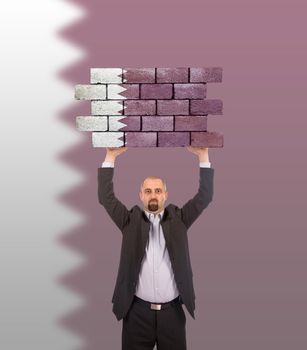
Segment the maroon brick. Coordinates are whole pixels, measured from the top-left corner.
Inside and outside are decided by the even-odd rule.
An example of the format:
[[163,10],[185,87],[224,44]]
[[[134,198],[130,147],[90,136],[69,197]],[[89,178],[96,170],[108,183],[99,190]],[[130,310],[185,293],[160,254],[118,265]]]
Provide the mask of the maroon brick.
[[123,73],[123,82],[126,83],[155,83],[155,68],[124,68],[122,69],[127,71]]
[[156,102],[153,100],[124,100],[124,115],[155,115],[156,113]]
[[[120,128],[118,129],[121,131],[140,131],[141,129],[141,117],[139,116],[128,116],[121,119],[120,122],[125,124],[127,125]],[[111,118],[113,117],[108,117]]]
[[173,91],[172,90],[172,84],[142,84],[141,87],[141,98],[144,99],[168,99],[172,98]]
[[207,130],[207,117],[205,116],[176,116],[174,117],[175,125],[175,131],[194,131]]
[[189,82],[188,77],[189,73],[189,69],[185,67],[181,68],[157,68],[157,83],[182,83]]
[[174,84],[174,98],[177,99],[204,99],[206,96],[206,84],[193,84],[189,83],[191,84]]
[[191,114],[194,115],[205,115],[209,114],[216,115],[221,115],[222,113],[223,105],[222,100],[216,99],[209,99],[205,100],[191,100]]
[[143,116],[142,119],[142,130],[145,131],[173,131],[173,116]]
[[138,99],[139,97],[139,84],[118,84],[122,87],[128,89],[118,94],[128,99]]
[[189,113],[189,101],[187,100],[158,100],[157,103],[157,114],[160,115],[188,115]]
[[186,146],[190,145],[190,133],[188,132],[158,132],[158,147],[172,147],[170,146],[177,147]]
[[211,67],[207,68],[203,67],[201,68],[190,68],[190,82],[221,82],[222,80],[222,68],[220,67]]
[[214,147],[218,148],[222,148],[224,143],[223,136],[224,135],[218,132],[191,132],[191,146],[200,147],[209,147],[213,148]]
[[125,146],[140,147],[156,147],[157,141],[157,133],[155,132],[125,132]]

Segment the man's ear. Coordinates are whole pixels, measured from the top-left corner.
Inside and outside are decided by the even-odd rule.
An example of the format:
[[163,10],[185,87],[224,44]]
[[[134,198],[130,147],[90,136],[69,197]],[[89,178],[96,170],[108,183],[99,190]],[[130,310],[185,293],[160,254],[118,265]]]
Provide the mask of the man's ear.
[[164,199],[168,199],[168,192],[166,190],[165,194],[166,198]]

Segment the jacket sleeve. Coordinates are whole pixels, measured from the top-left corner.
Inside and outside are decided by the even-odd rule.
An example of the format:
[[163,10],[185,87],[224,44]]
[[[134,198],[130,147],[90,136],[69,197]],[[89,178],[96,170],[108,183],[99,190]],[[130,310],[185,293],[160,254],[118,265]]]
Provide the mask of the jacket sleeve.
[[180,210],[181,218],[186,227],[189,228],[200,215],[205,208],[209,205],[213,198],[213,188],[214,168],[204,168],[200,167],[200,175],[199,186],[198,191],[194,197],[184,204]]
[[122,231],[129,218],[129,212],[125,205],[119,200],[116,197],[113,190],[113,180],[114,168],[110,167],[102,167],[98,169],[98,195],[99,203],[104,206],[104,207],[111,218],[120,230]]

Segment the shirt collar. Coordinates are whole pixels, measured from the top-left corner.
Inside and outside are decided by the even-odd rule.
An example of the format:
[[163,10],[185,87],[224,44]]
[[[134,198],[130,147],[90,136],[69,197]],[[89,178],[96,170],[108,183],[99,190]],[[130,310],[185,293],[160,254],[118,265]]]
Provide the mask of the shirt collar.
[[[149,220],[149,215],[151,214],[158,215],[156,214],[155,214],[144,209],[144,211],[146,215],[148,218]],[[161,218],[159,219],[162,219],[164,212],[164,208],[162,211],[157,214],[162,216],[159,217]]]

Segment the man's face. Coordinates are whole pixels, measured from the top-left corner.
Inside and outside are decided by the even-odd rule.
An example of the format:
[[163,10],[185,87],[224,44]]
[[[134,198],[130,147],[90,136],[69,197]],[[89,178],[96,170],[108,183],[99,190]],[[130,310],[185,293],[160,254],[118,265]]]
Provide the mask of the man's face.
[[144,182],[142,190],[139,194],[140,198],[144,205],[145,209],[156,214],[164,209],[164,204],[168,196],[168,192],[164,190],[163,182],[159,179],[146,179]]

